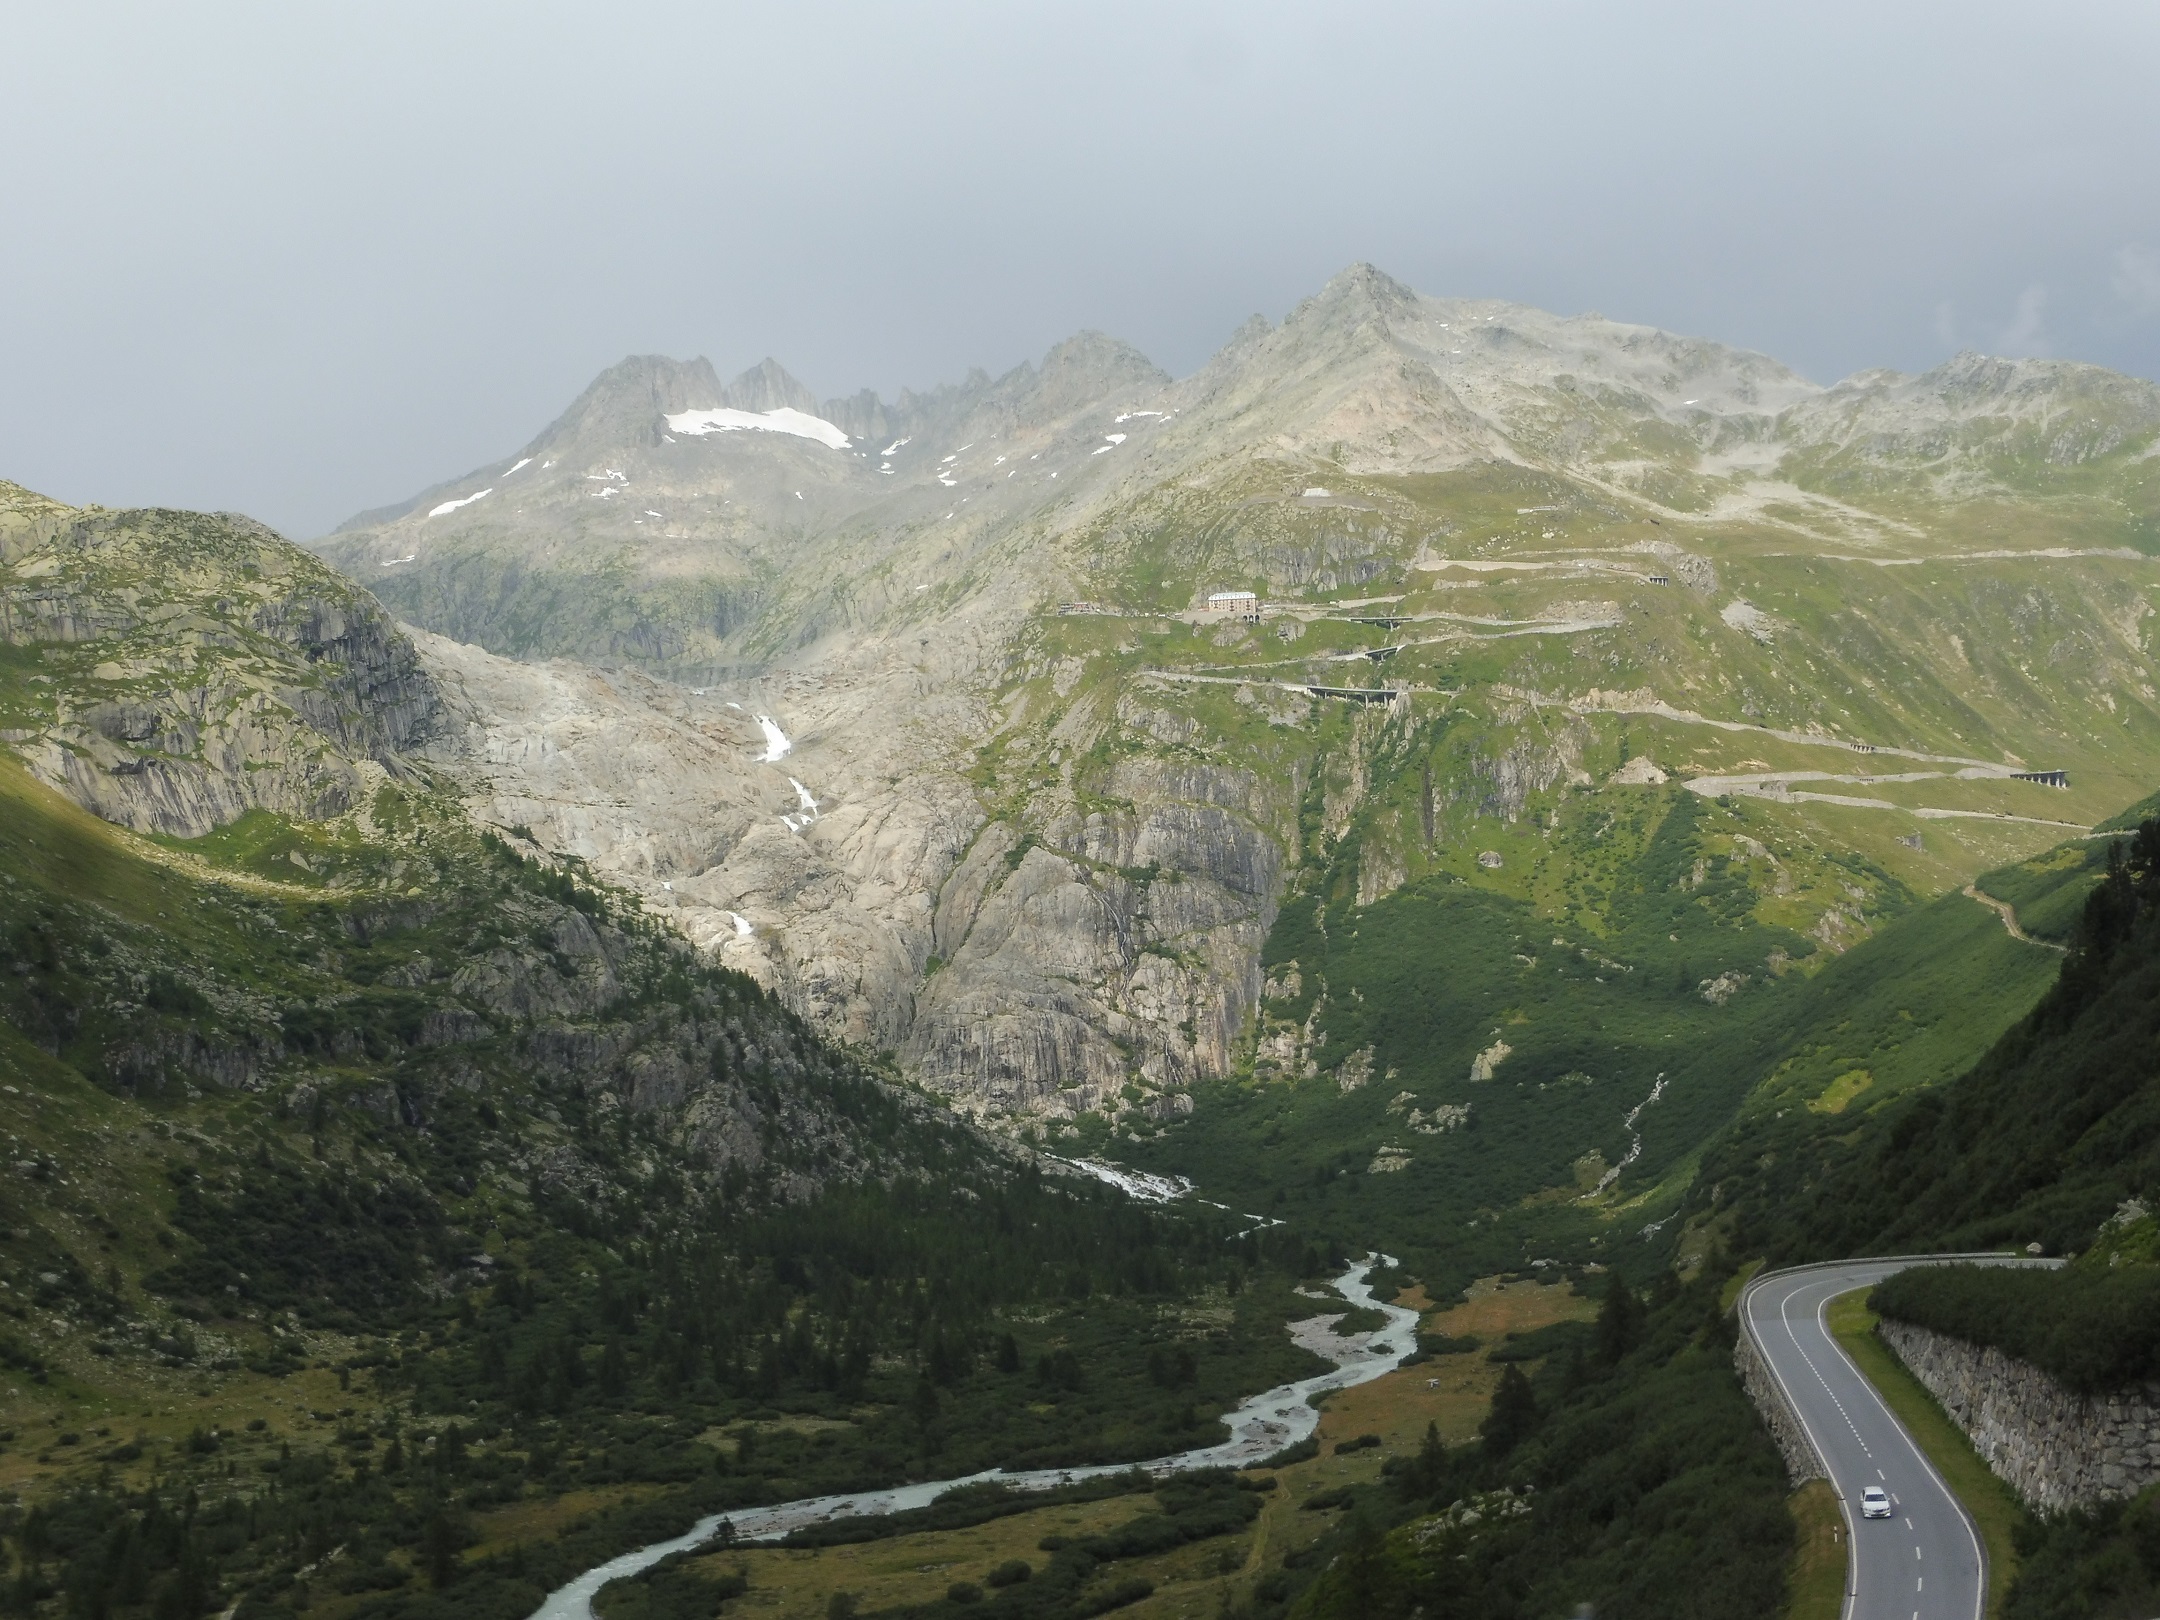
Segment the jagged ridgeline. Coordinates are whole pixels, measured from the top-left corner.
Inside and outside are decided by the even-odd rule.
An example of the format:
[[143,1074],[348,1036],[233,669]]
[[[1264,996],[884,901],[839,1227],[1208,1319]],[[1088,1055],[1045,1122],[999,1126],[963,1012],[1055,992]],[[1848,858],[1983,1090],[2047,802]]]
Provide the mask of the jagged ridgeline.
[[[1513,1052],[1483,1085],[1591,1076],[1598,1137],[1566,1118],[1567,1158],[1506,1197],[1565,1190],[1593,1147],[1613,1169],[1633,1143],[1618,1124],[1664,1069],[1646,1044],[1747,1022],[1771,985],[1810,976],[1896,918],[2104,819],[2160,780],[2149,592],[2160,535],[2160,390],[2092,366],[1962,356],[1918,378],[1871,371],[1824,388],[1759,354],[1602,318],[1418,294],[1360,265],[1273,325],[1255,320],[1192,377],[1172,380],[1114,339],[1083,333],[1032,364],[895,401],[819,398],[769,362],[727,383],[705,361],[625,360],[519,451],[324,538],[317,549],[411,620],[488,786],[489,814],[603,870],[822,1029],[874,1049],[966,1111],[1063,1142],[1094,1117],[1148,1138],[1221,1082],[1294,1073],[1316,1086],[1370,1044],[1375,1092],[1401,1060],[1349,1027],[1347,970],[1270,931],[1325,896],[1331,952],[1386,912],[1459,969],[1444,1070],[1335,1148],[1415,1166],[1439,1141],[1401,1123],[1473,1104],[1472,1062],[1498,1042]],[[1607,1050],[1529,1073],[1562,1004],[1527,986],[1564,955],[1587,973],[1585,996],[1667,1004]],[[1675,1082],[1613,1188],[1640,1194],[1662,1167],[1658,1135],[1686,1119],[1691,1148],[1731,1096]],[[1706,926],[1658,928],[1639,890]],[[1251,591],[1255,618],[1208,601]]]
[[281,1615],[330,1600],[350,1614],[522,1615],[565,1575],[715,1508],[991,1465],[1147,1457],[1211,1438],[1207,1415],[1316,1362],[1279,1330],[1322,1252],[1214,1209],[1156,1210],[976,1131],[820,1036],[754,982],[710,961],[581,863],[473,823],[431,742],[447,724],[441,691],[370,596],[254,523],[189,513],[73,511],[7,487],[0,506],[0,1116],[9,1167],[0,1180],[0,1455],[8,1490],[9,1598],[22,1613]]

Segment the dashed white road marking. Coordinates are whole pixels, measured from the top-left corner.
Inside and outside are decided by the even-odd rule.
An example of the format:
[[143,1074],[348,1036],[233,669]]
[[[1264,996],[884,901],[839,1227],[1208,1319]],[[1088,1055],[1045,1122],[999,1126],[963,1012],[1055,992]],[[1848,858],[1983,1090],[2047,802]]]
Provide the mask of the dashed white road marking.
[[[1868,1462],[1874,1462],[1872,1448],[1860,1430],[1855,1417],[1829,1383],[1827,1377],[1799,1333],[1791,1307],[1797,1298],[1813,1291],[1804,1285],[1787,1293],[1777,1302],[1776,1314],[1786,1328],[1790,1346],[1806,1364],[1826,1396],[1847,1424],[1853,1438]],[[1919,1454],[1909,1435],[1890,1413],[1878,1392],[1860,1375],[1860,1391],[1881,1412],[1893,1435],[1912,1449],[1922,1469],[1930,1475],[1963,1521],[1974,1542],[1975,1558],[1983,1569],[1986,1562],[1969,1518],[1923,1456]],[[1823,1318],[1827,1305],[1827,1297],[1815,1313],[1815,1325],[1827,1347],[1836,1348]],[[1848,1605],[1858,1600],[1859,1568],[1857,1558],[1848,1568]],[[1980,1620],[1979,1605],[1984,1603],[1984,1587],[1975,1592],[1976,1607],[1972,1620]],[[1890,1493],[1893,1510],[1901,1510],[1903,1506],[1896,1493]],[[1900,1513],[1908,1531],[1917,1532],[1910,1517]],[[1916,1592],[1924,1592],[1924,1579],[1916,1573]],[[1924,1560],[1924,1549],[1915,1545],[1916,1561]],[[1887,1485],[1887,1473],[1878,1466],[1878,1479]],[[1919,1609],[1913,1610],[1913,1620],[1919,1620]],[[1800,1420],[1804,1428],[1808,1419],[1803,1415]],[[1843,1360],[1833,1355],[1833,1360]]]
[[[1788,1318],[1788,1330],[1796,1349],[1817,1379],[1830,1401],[1847,1423],[1849,1428],[1864,1454],[1872,1461],[1872,1452],[1853,1419],[1799,1339],[1797,1333],[1792,1333]],[[1879,1468],[1879,1477],[1883,1477]]]

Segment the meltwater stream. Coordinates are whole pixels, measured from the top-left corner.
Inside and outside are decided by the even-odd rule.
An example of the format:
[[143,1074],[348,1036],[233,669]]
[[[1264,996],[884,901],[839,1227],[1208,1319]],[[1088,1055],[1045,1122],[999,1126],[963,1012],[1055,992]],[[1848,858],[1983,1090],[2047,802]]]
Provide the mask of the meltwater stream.
[[1290,1324],[1293,1340],[1337,1362],[1334,1369],[1250,1397],[1223,1418],[1231,1437],[1217,1444],[1149,1461],[1012,1472],[989,1470],[965,1477],[735,1510],[705,1518],[684,1535],[627,1553],[585,1572],[549,1596],[531,1620],[593,1620],[592,1598],[608,1582],[637,1574],[668,1557],[707,1542],[726,1521],[739,1541],[772,1541],[810,1524],[843,1517],[873,1516],[924,1507],[954,1487],[994,1481],[1016,1490],[1038,1490],[1138,1469],[1158,1476],[1205,1468],[1251,1466],[1312,1435],[1319,1419],[1311,1395],[1366,1383],[1394,1369],[1415,1350],[1418,1312],[1373,1300],[1366,1278],[1376,1264],[1394,1264],[1385,1256],[1370,1255],[1337,1277],[1333,1286],[1351,1306],[1378,1308],[1389,1324],[1377,1333],[1340,1340],[1327,1329],[1339,1312]]

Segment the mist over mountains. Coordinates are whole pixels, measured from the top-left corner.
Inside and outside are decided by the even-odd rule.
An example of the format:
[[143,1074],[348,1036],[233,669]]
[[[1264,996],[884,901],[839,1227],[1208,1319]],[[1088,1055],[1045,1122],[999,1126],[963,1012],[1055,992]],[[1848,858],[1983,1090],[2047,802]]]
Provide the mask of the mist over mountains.
[[[1425,296],[1357,265],[1272,327],[1257,318],[1193,377],[1172,380],[1115,339],[1082,333],[1031,365],[918,394],[817,401],[772,360],[723,385],[705,361],[625,360],[514,455],[349,523],[319,549],[415,626],[461,700],[496,818],[594,862],[838,1036],[894,1052],[908,1071],[972,1107],[1060,1119],[1126,1100],[1160,1116],[1194,1081],[1230,1075],[1264,998],[1259,952],[1284,893],[1355,843],[1360,898],[1376,898],[1595,791],[1613,750],[1656,753],[1674,773],[1805,803],[1807,767],[1849,779],[1853,747],[1899,747],[1955,761],[1930,804],[1897,787],[1867,831],[1825,831],[1928,892],[2075,818],[1954,775],[2002,780],[2021,762],[2067,767],[2097,814],[2133,797],[2153,727],[2138,577],[2153,541],[2160,389],[2086,365],[1964,356],[1920,378],[1871,371],[1825,389],[1765,357],[1600,318]],[[1313,688],[1382,683],[1406,694],[1326,743]],[[1851,935],[1878,893],[1871,880],[1794,918],[1802,934]],[[1257,629],[1202,623],[1210,590],[1252,588],[1271,606]],[[1946,828],[1912,852],[1889,835],[1899,814]],[[1601,715],[1668,713],[1671,742]],[[1439,726],[1455,739],[1430,767],[1409,762]],[[791,752],[772,760],[756,715],[780,725]],[[1418,780],[1416,809],[1386,803],[1406,770]]]
[[[333,1600],[372,1620],[531,1615],[565,1581],[708,1516],[781,1504],[825,1541],[1012,1533],[1051,1562],[926,1589],[929,1608],[1075,1620],[1206,1581],[1258,1620],[1445,1611],[1495,1620],[1582,1600],[1664,1620],[1676,1559],[1704,1616],[1781,1602],[1792,1547],[1823,1530],[1741,1390],[1723,1304],[1753,1262],[1908,1244],[2005,1243],[2087,1255],[2067,1287],[2135,1363],[2153,1241],[2147,999],[2160,739],[2151,629],[2160,526],[2160,389],[2091,367],[1976,357],[1819,387],[1763,356],[1593,317],[1422,296],[1361,265],[1180,380],[1100,333],[929,393],[819,401],[771,360],[725,384],[704,360],[625,359],[518,450],[300,547],[241,516],[76,507],[0,483],[0,1101],[17,1157],[0,1193],[0,1344],[25,1499],[8,1602],[31,1613],[300,1615]],[[1243,1404],[1255,1469],[1160,1483],[1115,1470],[1035,1500],[962,1490],[904,1518],[829,1523],[841,1494],[1004,1467],[1216,1457],[1217,1412]],[[607,1620],[718,1607],[847,1561],[695,1548],[600,1592]],[[2137,1597],[2134,1518],[2030,1530],[2037,1568]],[[1272,1458],[1264,1407],[1325,1358],[1380,1374]],[[1429,1368],[1389,1371],[1366,1335],[1416,1312]],[[1354,1272],[1398,1309],[1312,1314]],[[1099,1535],[1044,1534],[1032,1514],[1109,1514]]]

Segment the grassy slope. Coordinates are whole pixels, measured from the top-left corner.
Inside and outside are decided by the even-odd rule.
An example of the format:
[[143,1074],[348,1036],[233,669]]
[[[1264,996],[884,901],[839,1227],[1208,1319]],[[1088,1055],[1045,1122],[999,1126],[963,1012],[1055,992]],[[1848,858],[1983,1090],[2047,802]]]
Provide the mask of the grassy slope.
[[1970,1247],[2036,1241],[2055,1254],[2083,1250],[2125,1199],[2150,1193],[2159,1138],[2151,1050],[2159,961],[2149,876],[2136,879],[2137,908],[2121,938],[2078,941],[2051,992],[1956,1083],[1897,1097],[1847,1130],[1842,1122],[1760,1112],[1749,1115],[1711,1152],[1696,1202],[1738,1204],[1748,1225],[1747,1245],[1783,1257],[1921,1244]]
[[[1537,1258],[1590,1261],[1681,1205],[1699,1148],[1739,1113],[1774,1132],[1846,1129],[1914,1086],[1937,1084],[1968,1066],[2045,990],[2059,957],[2009,938],[1992,912],[1957,894],[1906,909],[1870,938],[1808,972],[1762,973],[1769,950],[1808,943],[1751,917],[1745,874],[1721,853],[1744,814],[1687,797],[1642,802],[1641,848],[1615,868],[1606,914],[1619,922],[1604,938],[1578,930],[1566,949],[1552,945],[1556,920],[1532,906],[1447,877],[1426,880],[1362,910],[1302,894],[1286,902],[1267,952],[1270,977],[1282,983],[1296,964],[1302,994],[1268,1009],[1287,1024],[1303,1026],[1325,984],[1317,1076],[1214,1087],[1193,1115],[1148,1143],[1121,1145],[1127,1157],[1189,1174],[1229,1199],[1258,1200],[1340,1243],[1388,1246],[1440,1288]],[[1631,1145],[1621,1120],[1663,1078],[1661,1100],[1638,1118],[1643,1149],[1613,1193],[1590,1190]],[[1471,1125],[1433,1137],[1410,1129],[1408,1109],[1467,1103]],[[1704,980],[1753,968],[1751,982],[1722,1007],[1702,999]],[[1343,1057],[1371,1045],[1371,1081],[1347,1093],[1337,1083]],[[1490,1082],[1470,1081],[1471,1058],[1497,1039],[1512,1047]],[[1367,1169],[1384,1144],[1408,1151],[1408,1168],[1375,1175]],[[1685,886],[1700,858],[1709,870],[1700,887]]]
[[[255,817],[184,849],[133,838],[87,816],[0,759],[0,876],[10,965],[0,1043],[0,1124],[24,1173],[0,1188],[0,1329],[11,1368],[0,1416],[0,1483],[34,1502],[77,1491],[80,1510],[55,1520],[49,1580],[63,1586],[109,1525],[125,1527],[151,1481],[192,1482],[214,1505],[253,1498],[221,1480],[282,1477],[294,1504],[352,1526],[347,1575],[393,1589],[373,1606],[418,1605],[426,1500],[447,1490],[458,1512],[460,1612],[522,1612],[540,1585],[705,1507],[991,1461],[1154,1454],[1211,1437],[1206,1414],[1310,1364],[1279,1327],[1310,1308],[1209,1229],[1156,1246],[1169,1227],[1087,1187],[1031,1193],[953,1126],[893,1113],[843,1070],[807,1068],[798,1082],[824,1121],[717,1207],[699,1193],[699,1161],[660,1121],[594,1113],[578,1091],[531,1073],[517,1041],[495,1036],[443,1049],[375,1040],[368,1023],[398,1025],[403,1004],[380,999],[396,964],[486,955],[466,931],[514,917],[605,915],[605,901],[489,850],[457,823],[414,812],[403,840]],[[771,1373],[708,1354],[682,1383],[667,1313],[620,1302],[683,1292],[654,1219],[715,1265],[743,1326],[769,1308],[805,1332]],[[684,978],[665,942],[630,929],[615,939],[617,975],[649,1025],[679,995],[781,1058],[792,1026],[749,986]],[[895,1182],[834,1190],[807,1206],[761,1215],[770,1174],[814,1171],[848,1135],[834,1116],[868,1106],[863,1123]],[[866,1346],[878,1361],[847,1391],[820,1373],[816,1323],[848,1289],[899,1288]],[[325,1548],[283,1519],[225,1580],[275,1589]],[[577,1504],[544,1558],[488,1535],[490,1516],[537,1512]],[[368,921],[386,881],[430,895],[418,938]],[[954,1243],[996,1304],[948,1304],[939,1247]],[[425,1444],[454,1416],[472,1424],[471,1462],[420,1469]],[[1150,1374],[1150,1353],[1178,1343],[1194,1353],[1191,1383],[1167,1387]],[[250,1054],[252,1083],[220,1088],[199,1071],[204,1055]],[[751,1455],[721,1437],[788,1411],[814,1417],[813,1432],[775,1424]],[[938,1373],[927,1425],[918,1392],[931,1342],[966,1360]],[[966,1200],[1027,1237],[984,1249]],[[522,1388],[520,1367],[573,1365],[580,1385]],[[487,1288],[463,1258],[480,1251],[530,1289]],[[338,1218],[279,1193],[360,1200]],[[321,1050],[279,1053],[295,1026],[323,1035]],[[991,1366],[999,1331],[1019,1341],[1013,1372]],[[158,1055],[122,1070],[109,1059],[116,1043]],[[1016,1289],[989,1279],[1008,1258],[1026,1275]],[[928,1313],[907,1280],[922,1275],[939,1289]],[[1156,1269],[1136,1287],[1121,1271],[1136,1259]],[[580,1190],[569,1205],[551,1187],[564,1171]],[[413,1462],[369,1470],[394,1445]],[[1036,1370],[1057,1351],[1074,1372]],[[413,1234],[382,1241],[393,1214]]]

